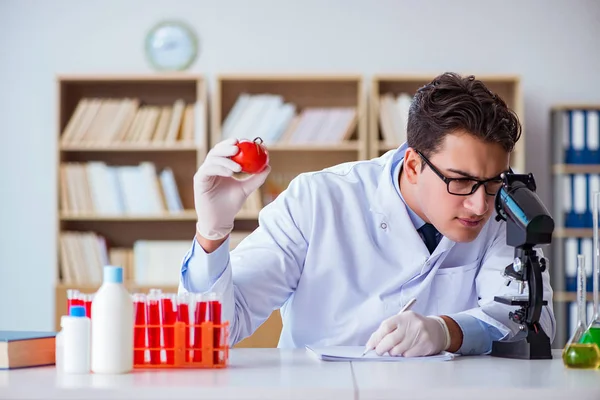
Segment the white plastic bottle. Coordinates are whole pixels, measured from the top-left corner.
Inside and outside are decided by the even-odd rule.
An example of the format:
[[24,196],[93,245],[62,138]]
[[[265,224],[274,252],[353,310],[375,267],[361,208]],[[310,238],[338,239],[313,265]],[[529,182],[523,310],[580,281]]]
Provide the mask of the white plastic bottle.
[[111,266],[105,266],[103,283],[94,296],[92,304],[91,366],[92,372],[99,374],[121,374],[130,372],[133,368],[133,350],[134,336],[133,303],[131,296],[123,284],[123,271],[121,267]]
[[62,350],[61,371],[67,374],[88,374],[90,371],[90,337],[91,333],[90,320],[86,315],[85,307],[81,306],[73,306],[70,310],[70,315],[61,317],[62,332],[60,333],[62,345]]

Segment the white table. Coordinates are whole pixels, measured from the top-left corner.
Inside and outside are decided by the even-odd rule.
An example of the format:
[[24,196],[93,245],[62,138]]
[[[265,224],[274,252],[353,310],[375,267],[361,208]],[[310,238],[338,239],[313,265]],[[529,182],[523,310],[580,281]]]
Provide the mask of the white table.
[[0,399],[153,399],[280,399],[284,398],[307,399],[354,399],[355,393],[350,363],[324,363],[308,355],[303,349],[293,350],[263,349],[231,349],[230,354],[230,365],[225,369],[134,370],[132,374],[116,375],[75,375],[57,374],[55,367],[31,368],[0,372]]
[[439,362],[384,363],[368,362],[321,362],[304,350],[252,349],[232,349],[230,355],[230,366],[221,370],[165,370],[135,371],[131,374],[112,376],[90,374],[81,376],[58,374],[53,366],[0,372],[0,399],[215,399],[278,399],[285,398],[308,399],[445,399],[478,400],[499,399],[506,400],[528,398],[540,399],[600,400],[600,371],[570,370],[563,366],[559,351],[554,352],[554,359],[530,361],[493,358],[488,356],[472,357],[459,357],[453,361]]
[[553,360],[517,360],[483,356],[459,357],[452,361],[442,362],[416,363],[351,363],[360,399],[405,399],[480,400],[497,399],[508,400],[529,399],[548,400],[552,399],[571,400],[600,400],[600,370],[572,370],[563,366],[560,350],[553,350]]

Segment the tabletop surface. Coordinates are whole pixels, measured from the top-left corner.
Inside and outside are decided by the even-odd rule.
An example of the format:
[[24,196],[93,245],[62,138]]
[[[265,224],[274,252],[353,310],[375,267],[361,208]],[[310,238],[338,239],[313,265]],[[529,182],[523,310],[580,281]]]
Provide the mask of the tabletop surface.
[[563,365],[560,350],[553,350],[553,360],[520,360],[483,356],[456,357],[453,361],[424,363],[352,363],[353,374],[360,398],[393,399],[482,399],[499,398],[507,400],[529,395],[541,400],[556,399],[588,399],[600,400],[600,370],[575,370],[567,368]]
[[102,375],[98,374],[76,375],[57,373],[55,367],[45,367],[0,371],[0,399],[19,399],[23,398],[56,399],[72,398],[85,399],[132,399],[132,393],[135,399],[279,399],[283,398],[354,399],[355,392],[350,363],[324,363],[311,356],[303,349],[288,350],[268,349],[231,349],[228,367],[223,369],[208,369],[134,370],[131,374],[115,375]]
[[318,360],[304,349],[231,349],[228,368],[217,370],[135,370],[132,374],[116,375],[70,375],[58,373],[54,367],[31,368],[0,372],[0,399],[65,399],[156,399],[160,398],[179,399],[240,399],[310,398],[315,399],[430,399],[484,399],[496,398],[509,399],[511,395],[533,395],[541,399],[600,399],[600,370],[572,370],[564,367],[558,350],[554,350],[554,359],[529,361],[505,359],[486,356],[458,357],[454,361],[431,362],[326,362]]

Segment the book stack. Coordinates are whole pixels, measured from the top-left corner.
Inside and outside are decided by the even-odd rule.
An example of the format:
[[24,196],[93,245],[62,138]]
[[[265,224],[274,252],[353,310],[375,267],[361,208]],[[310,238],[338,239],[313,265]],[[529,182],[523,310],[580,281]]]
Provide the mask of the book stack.
[[[102,282],[102,275],[103,267],[108,264],[122,266],[126,283],[141,286],[178,286],[182,261],[191,248],[193,240],[138,240],[134,242],[132,248],[118,247],[111,247],[105,237],[94,232],[65,231],[60,234],[60,249],[59,253],[61,282],[66,285],[99,286]],[[248,234],[247,232],[233,232],[230,239],[230,250],[234,249]]]
[[356,132],[357,118],[356,107],[308,107],[301,110],[293,103],[285,102],[283,96],[270,94],[260,94],[252,95],[243,92],[237,99],[224,121],[222,127],[222,139],[235,138],[253,139],[260,136],[266,145],[279,144],[324,145],[333,144],[350,140]]
[[165,106],[142,104],[139,99],[133,98],[118,99],[114,98],[82,98],[78,103],[61,136],[61,145],[93,146],[119,144],[155,144],[159,145],[181,143],[194,144],[194,104],[187,104],[181,99],[176,100],[173,105]]
[[12,331],[0,331],[0,370],[5,369],[11,369],[49,365],[55,364],[55,332]]
[[164,168],[159,174],[154,164],[150,162],[143,162],[136,166],[110,166],[103,162],[94,161],[86,163],[63,163],[60,167],[60,197],[61,211],[74,214],[129,215],[175,213],[183,211],[183,207],[173,172],[170,167]]
[[409,109],[412,101],[412,96],[406,93],[400,93],[397,97],[392,94],[384,94],[380,96],[379,119],[382,139],[387,146],[397,146],[406,141]]

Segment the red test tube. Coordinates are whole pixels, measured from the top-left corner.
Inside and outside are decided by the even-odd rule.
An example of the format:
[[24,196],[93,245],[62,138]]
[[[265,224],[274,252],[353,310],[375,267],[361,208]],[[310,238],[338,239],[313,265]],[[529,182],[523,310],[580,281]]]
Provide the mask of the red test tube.
[[145,363],[146,336],[147,320],[146,316],[147,300],[146,295],[142,293],[137,293],[133,295],[134,307],[134,318],[135,322],[134,335],[134,365],[141,365]]
[[81,294],[78,290],[74,289],[68,289],[67,292],[67,315],[70,315],[70,310],[72,306],[84,306],[83,300],[81,298]]
[[91,311],[94,294],[83,294],[82,297],[86,312],[86,317],[90,318],[90,320],[92,316]]
[[191,340],[190,313],[190,304],[191,296],[187,293],[180,293],[177,297],[177,322],[181,322],[185,324],[186,328],[185,333],[185,349],[186,361],[192,361],[191,354]]
[[164,342],[164,346],[166,350],[166,361],[167,365],[174,365],[175,347],[175,329],[174,325],[177,318],[176,298],[175,294],[168,293],[170,294],[163,294],[161,299],[162,313],[162,326]]
[[221,297],[218,293],[210,292],[206,297],[208,304],[208,308],[209,320],[215,325],[214,330],[213,336],[214,356],[214,363],[218,364],[223,357],[220,357],[221,351],[217,350],[222,346],[222,328],[219,326],[222,322],[222,306]]
[[208,311],[208,304],[203,294],[196,294],[195,299],[196,300],[194,316],[194,341],[193,348],[195,349],[193,357],[193,362],[198,362],[202,361],[202,329],[201,324],[209,320]]
[[156,289],[151,289],[147,297],[147,309],[148,331],[148,345],[150,349],[150,364],[157,365],[161,363],[160,353],[161,339],[161,316],[160,305],[161,291]]

